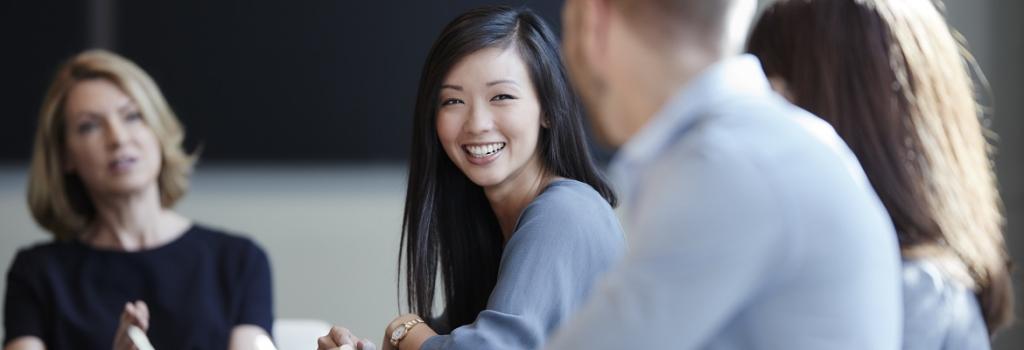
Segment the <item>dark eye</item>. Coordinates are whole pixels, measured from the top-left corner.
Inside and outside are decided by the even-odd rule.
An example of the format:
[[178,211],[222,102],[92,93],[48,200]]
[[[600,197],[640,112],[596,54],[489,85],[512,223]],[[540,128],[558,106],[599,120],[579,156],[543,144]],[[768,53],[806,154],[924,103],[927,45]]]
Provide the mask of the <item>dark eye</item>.
[[125,115],[124,119],[127,121],[141,121],[142,117],[141,113],[137,112],[132,112]]
[[93,121],[87,121],[85,122],[79,123],[76,128],[77,132],[80,134],[84,134],[92,131],[96,129],[97,127],[97,123]]
[[445,106],[457,104],[464,104],[464,101],[460,99],[454,98],[451,98],[447,99],[442,102],[442,106]]
[[507,100],[516,99],[516,97],[506,94],[500,94],[495,96],[490,100],[492,101],[496,101]]

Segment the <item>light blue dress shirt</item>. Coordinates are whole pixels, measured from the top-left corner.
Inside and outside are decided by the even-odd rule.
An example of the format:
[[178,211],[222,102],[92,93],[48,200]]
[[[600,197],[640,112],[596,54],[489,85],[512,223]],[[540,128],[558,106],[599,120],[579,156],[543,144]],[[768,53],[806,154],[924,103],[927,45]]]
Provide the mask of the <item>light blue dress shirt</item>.
[[550,349],[869,349],[876,350],[899,349],[901,342],[901,295],[899,250],[892,224],[854,156],[826,122],[790,104],[772,91],[756,57],[742,55],[714,64],[675,96],[617,154],[611,170],[625,205],[624,227],[631,246],[627,255],[599,284],[579,313],[559,330],[549,344]]
[[625,238],[620,224],[609,204],[589,185],[573,180],[558,180],[549,185],[522,213],[512,236],[506,244],[500,264],[497,282],[486,307],[472,324],[456,328],[449,334],[430,337],[420,349],[539,349],[555,329],[582,305],[597,279],[619,260],[625,251]]

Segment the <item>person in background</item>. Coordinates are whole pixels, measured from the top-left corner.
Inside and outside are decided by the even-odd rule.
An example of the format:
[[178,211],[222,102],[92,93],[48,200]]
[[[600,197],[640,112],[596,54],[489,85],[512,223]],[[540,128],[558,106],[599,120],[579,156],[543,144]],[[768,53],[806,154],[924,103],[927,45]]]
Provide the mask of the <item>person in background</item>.
[[903,349],[989,349],[991,335],[1012,321],[1013,297],[1009,259],[1002,234],[1003,217],[991,156],[969,70],[970,56],[931,0],[812,0],[808,1],[778,1],[769,6],[755,26],[748,43],[748,51],[758,56],[775,88],[794,103],[829,122],[855,154],[890,215],[899,240],[903,258]]
[[900,305],[899,251],[892,223],[851,152],[826,122],[792,105],[773,91],[756,57],[740,54],[757,5],[755,0],[567,0],[563,14],[563,47],[570,74],[604,142],[619,147],[610,170],[623,199],[625,229],[631,239],[629,253],[601,280],[581,310],[555,334],[548,349],[897,349],[900,344]]
[[[408,305],[412,313],[396,317],[385,329],[384,349],[534,349],[542,347],[552,331],[582,303],[596,279],[616,261],[625,249],[625,239],[612,208],[617,200],[592,163],[586,146],[581,110],[562,68],[555,35],[538,16],[528,9],[486,7],[467,12],[448,24],[434,43],[423,69],[413,123],[413,137],[403,230]],[[349,345],[365,349],[368,345],[345,329],[337,326],[318,340],[320,350]],[[435,313],[436,280],[442,284],[444,313]]]
[[19,250],[8,272],[4,311],[5,350],[55,349],[141,349],[130,334],[133,327],[145,332],[157,349],[272,349],[269,337],[273,320],[271,278],[267,254],[251,240],[199,225],[171,209],[186,192],[194,158],[182,151],[183,129],[154,82],[142,69],[123,57],[106,51],[94,50],[79,53],[60,67],[45,97],[39,119],[28,185],[28,205],[37,223],[53,235],[54,241]]

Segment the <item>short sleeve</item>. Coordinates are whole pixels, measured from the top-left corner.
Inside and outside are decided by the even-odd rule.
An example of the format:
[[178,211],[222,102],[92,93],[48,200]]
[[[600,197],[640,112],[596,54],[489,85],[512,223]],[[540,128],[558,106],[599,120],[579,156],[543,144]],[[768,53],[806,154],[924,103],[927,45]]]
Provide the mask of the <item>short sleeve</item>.
[[259,326],[265,330],[268,334],[272,334],[273,314],[272,281],[269,259],[264,251],[256,243],[248,242],[248,248],[245,256],[246,262],[243,272],[240,313],[236,325],[246,324]]
[[41,289],[38,283],[37,267],[33,265],[26,253],[23,251],[18,253],[8,272],[4,306],[4,345],[17,338],[25,336],[33,336],[44,339],[45,313]]

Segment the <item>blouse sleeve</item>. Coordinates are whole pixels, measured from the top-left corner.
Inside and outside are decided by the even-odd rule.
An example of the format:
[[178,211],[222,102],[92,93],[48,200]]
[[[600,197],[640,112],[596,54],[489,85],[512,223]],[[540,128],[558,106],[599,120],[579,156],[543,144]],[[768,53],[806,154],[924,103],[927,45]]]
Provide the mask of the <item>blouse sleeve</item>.
[[273,314],[272,283],[270,265],[267,255],[258,245],[250,242],[243,275],[243,288],[241,292],[241,308],[236,325],[247,324],[259,326],[265,330],[268,334],[272,334]]
[[27,336],[33,336],[44,339],[45,312],[41,292],[36,280],[39,274],[33,273],[34,269],[24,251],[18,253],[7,274],[6,289],[4,309],[4,346],[16,338]]
[[450,334],[431,337],[420,349],[529,349],[540,348],[553,330],[582,304],[596,279],[608,269],[625,250],[625,241],[617,220],[609,207],[588,208],[580,205],[580,200],[591,200],[570,197],[570,204],[563,201],[550,202],[527,208],[517,230],[506,246],[500,265],[498,279],[485,310],[480,313],[474,323],[454,329]]

